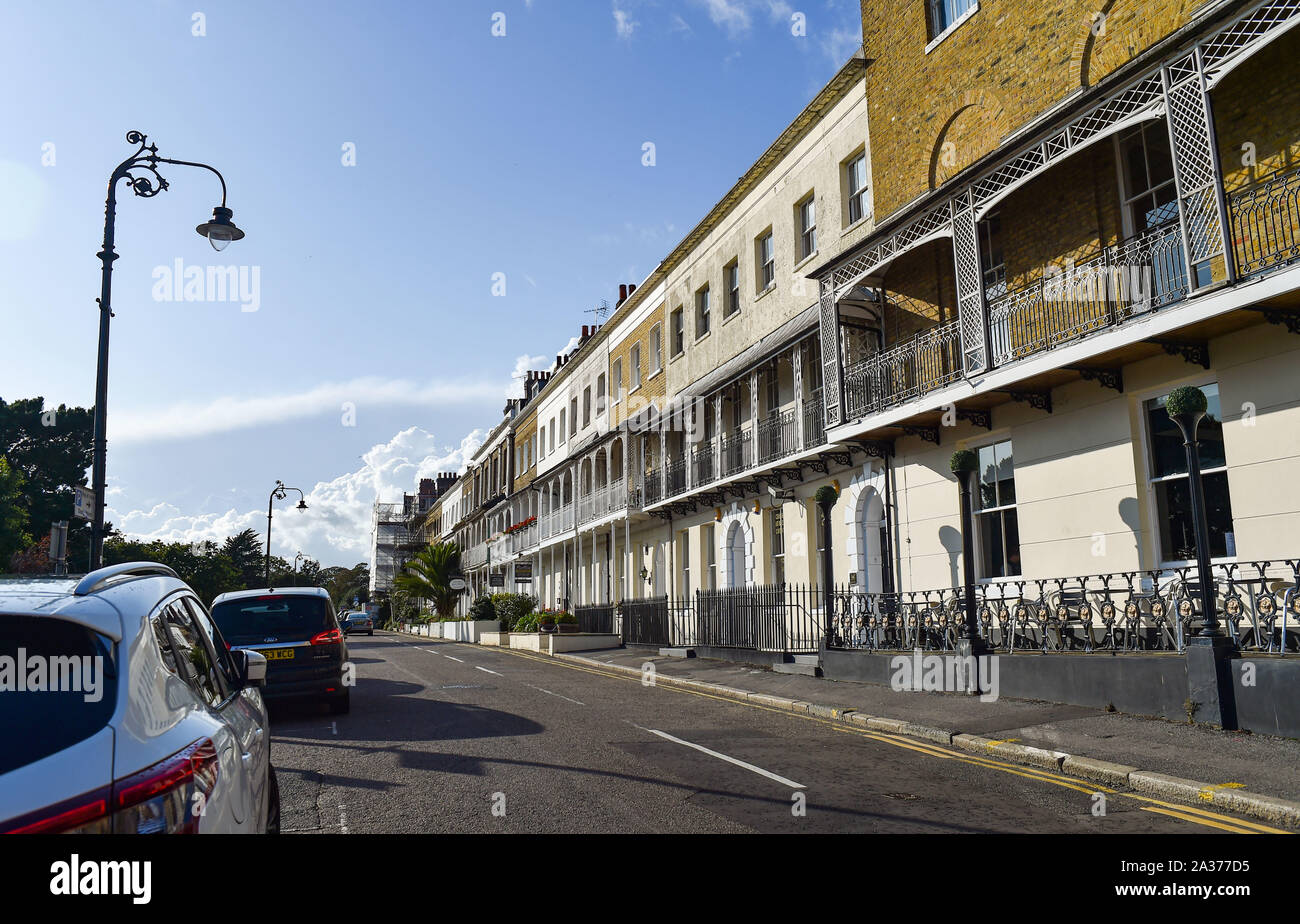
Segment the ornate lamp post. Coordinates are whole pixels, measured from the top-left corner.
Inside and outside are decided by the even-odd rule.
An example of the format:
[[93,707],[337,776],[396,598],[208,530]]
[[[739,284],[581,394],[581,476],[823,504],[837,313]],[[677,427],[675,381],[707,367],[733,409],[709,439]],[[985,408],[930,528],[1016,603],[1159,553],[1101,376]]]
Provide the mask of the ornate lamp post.
[[109,181],[105,209],[105,224],[102,250],[97,255],[102,262],[101,295],[98,300],[100,318],[94,420],[92,486],[95,495],[91,543],[91,570],[102,565],[106,479],[106,414],[109,334],[111,317],[111,281],[112,265],[119,255],[114,251],[115,231],[116,190],[119,182],[125,178],[136,196],[150,199],[170,186],[157,170],[158,163],[197,167],[211,171],[222,183],[222,204],[214,208],[212,219],[197,226],[195,231],[208,239],[215,250],[223,250],[230,242],[242,239],[245,233],[231,222],[233,212],[226,205],[226,184],[220,172],[206,164],[158,157],[156,145],[146,145],[147,136],[137,131],[129,131],[126,136],[127,143],[137,145],[137,150],[114,170]]
[[1201,609],[1205,622],[1199,635],[1203,637],[1224,636],[1218,621],[1214,599],[1210,556],[1208,526],[1199,456],[1198,426],[1206,415],[1208,403],[1204,392],[1193,386],[1183,386],[1173,390],[1166,400],[1166,411],[1171,419],[1179,428],[1183,436],[1188,470],[1189,490],[1193,523]]
[[285,486],[282,481],[276,480],[276,487],[272,490],[268,499],[268,524],[265,559],[265,581],[268,588],[270,587],[269,575],[273,503],[274,499],[285,499],[288,491],[296,491],[301,497],[296,509],[303,510],[309,509],[305,503],[305,497],[300,489]]
[[834,595],[831,512],[839,497],[838,491],[830,485],[824,485],[815,492],[814,498],[821,511],[823,581],[823,608],[825,624],[825,644],[829,647],[833,640],[833,623],[832,619]]

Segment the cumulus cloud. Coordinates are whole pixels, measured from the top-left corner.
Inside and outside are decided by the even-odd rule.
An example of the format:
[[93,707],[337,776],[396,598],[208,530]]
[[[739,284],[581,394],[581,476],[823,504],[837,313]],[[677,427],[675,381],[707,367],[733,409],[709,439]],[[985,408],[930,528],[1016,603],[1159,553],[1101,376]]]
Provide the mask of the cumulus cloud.
[[[297,511],[291,503],[274,517],[273,552],[291,558],[298,550],[327,564],[352,564],[369,559],[371,515],[376,500],[400,502],[403,493],[413,493],[420,478],[435,476],[439,472],[463,470],[466,462],[482,444],[484,431],[474,430],[453,447],[439,442],[432,433],[415,426],[401,431],[385,443],[376,444],[362,456],[362,467],[304,489],[309,510]],[[107,518],[126,534],[136,538],[174,542],[220,541],[250,527],[261,533],[265,528],[265,511],[229,509],[216,513],[188,513],[167,502],[149,508],[123,511],[109,507]]]
[[329,414],[342,415],[349,405],[359,413],[367,407],[404,405],[437,408],[458,404],[495,403],[503,395],[500,380],[488,382],[418,382],[367,377],[339,383],[325,383],[302,392],[250,397],[222,396],[203,403],[182,402],[156,407],[140,407],[114,411],[112,439],[117,443],[138,443],[203,436]]
[[640,24],[638,21],[632,19],[630,13],[616,6],[613,10],[613,16],[615,23],[616,34],[619,38],[630,39]]

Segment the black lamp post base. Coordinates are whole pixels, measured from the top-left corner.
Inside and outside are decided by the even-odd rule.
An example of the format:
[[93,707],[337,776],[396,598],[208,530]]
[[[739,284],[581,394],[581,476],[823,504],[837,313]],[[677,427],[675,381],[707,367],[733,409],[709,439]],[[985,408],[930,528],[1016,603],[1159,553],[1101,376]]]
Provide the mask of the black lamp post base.
[[1233,639],[1223,635],[1195,636],[1186,641],[1185,658],[1188,686],[1188,699],[1194,710],[1192,717],[1201,721],[1217,725],[1226,730],[1236,730],[1238,726],[1234,681],[1235,674],[1233,660],[1239,655]]

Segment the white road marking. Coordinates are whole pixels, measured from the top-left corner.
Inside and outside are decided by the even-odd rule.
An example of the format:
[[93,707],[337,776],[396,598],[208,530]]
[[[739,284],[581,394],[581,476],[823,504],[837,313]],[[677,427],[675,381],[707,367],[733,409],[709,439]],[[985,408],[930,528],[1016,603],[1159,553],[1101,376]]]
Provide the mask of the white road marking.
[[332,731],[334,735],[338,735],[337,723],[335,720],[332,724]]
[[476,665],[475,668],[481,671],[483,671],[496,676],[503,676],[497,672],[493,671],[481,666]]
[[349,832],[346,813],[346,807],[344,804],[340,803],[338,807],[340,820],[340,829],[342,834],[348,834]]
[[567,701],[581,706],[586,704],[581,702],[551,691],[525,683],[524,685],[538,691]]
[[793,781],[757,766],[721,753],[700,745],[681,739],[659,730],[634,726],[643,730],[672,742],[694,749],[723,761],[740,767],[785,785],[793,789],[806,789],[804,785]]
[[464,660],[448,655],[443,656],[459,663],[464,663]]

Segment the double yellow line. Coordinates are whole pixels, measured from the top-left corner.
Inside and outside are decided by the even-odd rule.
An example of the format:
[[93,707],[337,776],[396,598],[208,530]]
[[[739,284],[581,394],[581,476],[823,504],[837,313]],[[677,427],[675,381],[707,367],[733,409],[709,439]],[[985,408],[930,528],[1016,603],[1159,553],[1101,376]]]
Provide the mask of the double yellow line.
[[[819,717],[666,684],[655,684],[658,688],[761,710],[814,722],[846,734],[869,739],[940,759],[954,759],[970,764],[1073,790],[1091,796],[1097,793],[1147,803],[1142,810],[1231,833],[1248,834],[1262,833],[1287,835],[1291,832],[1198,808],[1179,805],[1132,793],[1120,792],[1115,789],[1068,776],[957,750],[891,733],[854,728]],[[619,679],[638,684],[640,680],[621,673],[593,668],[509,649],[499,649],[503,653],[612,679]]]

